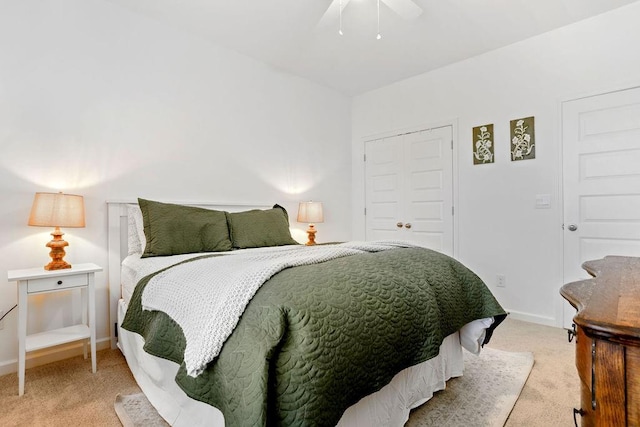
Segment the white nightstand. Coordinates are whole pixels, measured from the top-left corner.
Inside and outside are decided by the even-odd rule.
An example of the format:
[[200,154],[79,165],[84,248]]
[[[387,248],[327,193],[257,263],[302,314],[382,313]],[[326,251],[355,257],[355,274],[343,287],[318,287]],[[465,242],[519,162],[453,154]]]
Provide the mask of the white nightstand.
[[[92,371],[96,373],[95,294],[95,272],[103,271],[101,267],[91,263],[74,265],[73,268],[47,271],[41,267],[29,269],[8,271],[8,281],[18,281],[18,328],[19,350],[18,368],[19,384],[19,395],[24,395],[25,365],[26,353],[32,351],[80,340],[84,340],[84,357],[87,358],[86,339],[90,340]],[[29,335],[27,335],[27,313],[28,305],[27,296],[32,294],[53,292],[81,288],[83,308],[81,324]]]

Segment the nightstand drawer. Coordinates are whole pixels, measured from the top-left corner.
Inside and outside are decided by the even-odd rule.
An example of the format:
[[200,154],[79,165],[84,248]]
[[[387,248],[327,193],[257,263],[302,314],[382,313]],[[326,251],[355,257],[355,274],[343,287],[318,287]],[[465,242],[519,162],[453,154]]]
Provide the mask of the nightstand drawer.
[[79,275],[60,276],[48,278],[34,279],[28,280],[27,289],[27,293],[33,293],[49,291],[84,286],[88,284],[88,274],[77,274]]

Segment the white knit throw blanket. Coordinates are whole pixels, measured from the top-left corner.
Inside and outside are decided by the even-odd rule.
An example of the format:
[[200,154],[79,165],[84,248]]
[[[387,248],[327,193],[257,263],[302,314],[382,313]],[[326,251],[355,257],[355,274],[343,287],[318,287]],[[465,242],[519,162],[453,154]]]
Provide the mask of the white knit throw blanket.
[[177,265],[154,276],[148,283],[142,295],[142,305],[145,310],[157,310],[166,313],[181,327],[186,339],[184,358],[187,374],[193,377],[197,377],[220,352],[224,343],[236,326],[248,303],[264,282],[285,268],[322,262],[337,258],[365,252],[376,252],[399,247],[411,247],[411,243],[392,241],[351,242],[334,245],[278,247],[271,250],[251,250],[205,258]]

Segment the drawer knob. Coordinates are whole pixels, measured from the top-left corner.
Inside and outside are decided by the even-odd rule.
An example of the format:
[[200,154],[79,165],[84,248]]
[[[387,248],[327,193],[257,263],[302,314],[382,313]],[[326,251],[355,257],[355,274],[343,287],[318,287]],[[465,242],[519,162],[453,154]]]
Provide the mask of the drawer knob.
[[59,285],[60,285],[64,282],[62,280],[58,280],[57,283]]
[[576,325],[575,323],[572,323],[572,327],[571,329],[567,329],[568,338],[568,342],[572,342],[573,339],[577,336]]

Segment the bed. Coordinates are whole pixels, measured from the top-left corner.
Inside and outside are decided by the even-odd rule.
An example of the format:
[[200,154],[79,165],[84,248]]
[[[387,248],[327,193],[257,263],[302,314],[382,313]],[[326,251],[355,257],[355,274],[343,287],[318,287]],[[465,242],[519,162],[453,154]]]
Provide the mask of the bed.
[[[407,421],[410,410],[426,402],[437,391],[443,389],[447,380],[463,374],[462,347],[477,354],[506,314],[475,274],[447,256],[400,242],[348,242],[311,248],[289,242],[287,213],[280,206],[231,204],[175,203],[170,204],[141,200],[139,205],[134,202],[109,202],[109,278],[112,344],[122,351],[139,386],[163,418],[172,425],[280,425],[401,426]],[[167,238],[161,232],[171,226],[170,217],[188,224],[193,214],[198,227]],[[228,226],[230,242],[219,239],[221,223]],[[209,236],[206,243],[191,244],[195,233]],[[198,221],[216,222],[218,229],[203,229]],[[422,293],[439,298],[439,306],[433,306]],[[424,281],[444,282],[425,291]],[[449,289],[459,288],[460,295],[448,296]],[[444,271],[429,265],[445,262]],[[279,230],[274,237],[264,230]],[[399,288],[404,297],[393,294]]]

